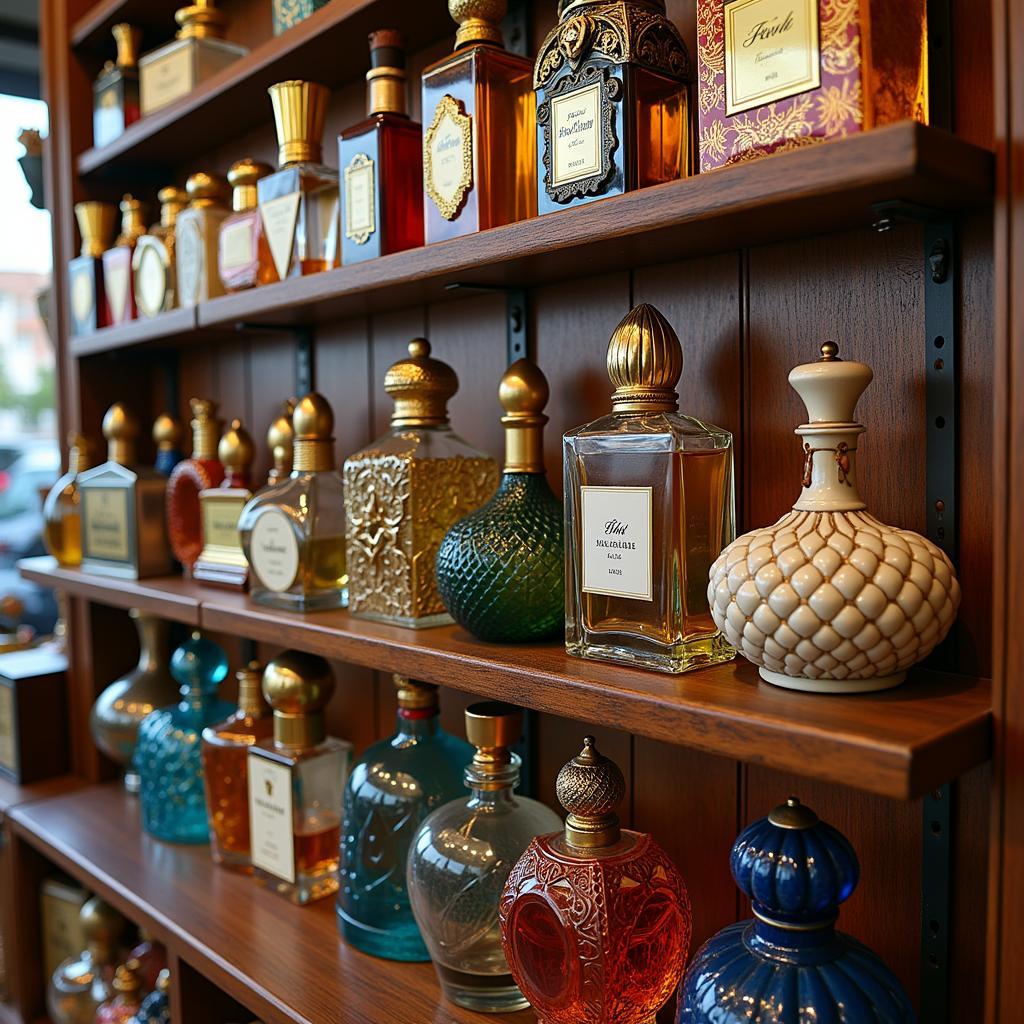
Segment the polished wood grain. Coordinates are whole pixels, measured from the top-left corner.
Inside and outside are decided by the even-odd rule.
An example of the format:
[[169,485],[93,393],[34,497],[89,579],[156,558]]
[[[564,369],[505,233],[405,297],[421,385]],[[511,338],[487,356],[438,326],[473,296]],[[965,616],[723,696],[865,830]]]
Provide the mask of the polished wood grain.
[[202,336],[196,332],[197,320],[196,309],[192,307],[167,311],[151,318],[142,318],[115,326],[102,328],[90,334],[72,337],[69,342],[69,349],[72,355],[78,357],[142,345],[152,342],[177,338],[193,344],[201,340]]

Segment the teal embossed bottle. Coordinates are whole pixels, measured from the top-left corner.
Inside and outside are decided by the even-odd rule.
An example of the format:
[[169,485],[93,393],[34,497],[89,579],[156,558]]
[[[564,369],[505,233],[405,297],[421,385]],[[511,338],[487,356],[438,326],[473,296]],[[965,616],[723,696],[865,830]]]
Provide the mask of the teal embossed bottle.
[[391,960],[428,961],[429,955],[412,913],[406,881],[406,866],[410,844],[425,816],[463,793],[463,772],[473,757],[472,746],[440,729],[437,687],[394,675],[398,701],[397,733],[369,748],[350,773],[344,796],[340,865],[340,886],[337,904],[338,926],[345,939],[364,952]]
[[438,551],[435,574],[441,598],[456,622],[481,639],[497,642],[537,641],[557,636],[564,629],[564,554],[562,506],[548,485],[543,460],[543,428],[548,418],[542,413],[549,396],[548,383],[541,370],[528,359],[520,359],[507,370],[499,387],[499,399],[506,413],[501,419],[506,431],[506,458],[503,478],[495,495],[488,503],[451,526]]
[[194,632],[189,640],[176,649],[171,657],[170,672],[181,687],[182,702],[153,712],[141,722],[135,753],[135,767],[141,781],[140,791],[143,825],[147,832],[158,839],[182,843],[206,843],[209,837],[201,758],[201,735],[205,728],[222,721],[237,710],[234,705],[217,697],[218,686],[225,679],[228,669],[227,656],[220,646]]

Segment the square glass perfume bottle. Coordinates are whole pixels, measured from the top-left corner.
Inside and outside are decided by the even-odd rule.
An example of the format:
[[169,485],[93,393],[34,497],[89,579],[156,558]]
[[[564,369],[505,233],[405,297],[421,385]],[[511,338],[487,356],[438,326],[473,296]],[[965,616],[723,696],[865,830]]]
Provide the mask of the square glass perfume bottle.
[[714,624],[707,597],[708,576],[711,565],[735,534],[732,436],[729,432],[678,412],[676,386],[682,371],[682,352],[676,333],[657,309],[643,303],[626,316],[614,332],[608,346],[607,369],[614,388],[612,414],[568,432],[564,438],[564,492],[566,523],[566,649],[572,655],[677,673],[730,660],[736,655]]
[[160,221],[137,241],[132,261],[136,310],[139,317],[151,317],[176,307],[175,272],[175,241],[177,216],[188,204],[188,194],[175,186],[167,186],[158,192],[157,197],[160,204]]
[[180,27],[173,41],[143,56],[139,61],[141,115],[145,116],[187,95],[201,83],[248,53],[247,48],[223,40],[226,16],[214,7],[213,0],[198,0],[175,13],[175,19]]
[[692,130],[688,80],[691,68],[687,48],[675,25],[666,17],[664,0],[560,0],[560,20],[542,44],[535,63],[534,84],[537,93],[538,209],[542,213],[676,179],[692,172]]
[[272,0],[272,13],[273,32],[276,37],[302,22],[327,4],[328,0]]
[[106,62],[94,85],[93,132],[93,146],[97,148],[110,144],[122,134],[127,126],[138,120],[140,116],[138,50],[142,31],[124,23],[113,26],[112,31],[117,47],[116,62]]
[[218,269],[222,286],[226,292],[240,291],[267,282],[267,275],[260,276],[261,263],[266,268],[269,255],[258,208],[257,182],[274,170],[267,164],[245,157],[230,167],[227,177],[232,189],[232,213],[221,223],[218,247]]
[[227,181],[220,176],[199,172],[190,176],[185,184],[190,203],[177,217],[175,251],[178,306],[189,307],[225,293],[218,270],[218,247],[221,224],[231,214],[227,204],[229,189]]
[[405,56],[401,34],[394,30],[381,30],[370,34],[371,69],[368,73],[368,119],[343,131],[339,137],[339,165],[342,177],[342,264],[350,264],[423,245],[422,129],[406,112]]
[[252,745],[247,756],[252,860],[254,877],[262,884],[297,904],[306,904],[337,892],[342,798],[352,754],[352,744],[326,735],[324,709],[336,686],[330,666],[322,657],[287,650],[269,663],[263,675],[262,693],[273,709],[273,738]]
[[279,170],[257,182],[259,208],[267,249],[261,253],[260,276],[270,282],[322,272],[338,265],[339,188],[337,171],[322,165],[322,141],[329,91],[316,83],[292,80],[272,85],[269,90],[273,107],[279,148]]
[[81,238],[81,254],[68,262],[68,274],[70,298],[71,332],[74,336],[85,335],[108,325],[108,313],[105,299],[102,256],[113,240],[117,208],[112,204],[94,201],[75,203],[75,213]]
[[449,12],[459,24],[454,52],[423,71],[422,85],[424,189],[425,241],[431,243],[536,216],[535,109],[532,61],[504,50],[500,23],[507,10],[506,0],[449,0]]
[[120,232],[113,247],[103,253],[104,290],[108,323],[112,326],[136,319],[136,308],[134,282],[132,270],[133,257],[138,239],[146,233],[146,227],[143,203],[126,193],[120,203],[120,208],[122,219]]

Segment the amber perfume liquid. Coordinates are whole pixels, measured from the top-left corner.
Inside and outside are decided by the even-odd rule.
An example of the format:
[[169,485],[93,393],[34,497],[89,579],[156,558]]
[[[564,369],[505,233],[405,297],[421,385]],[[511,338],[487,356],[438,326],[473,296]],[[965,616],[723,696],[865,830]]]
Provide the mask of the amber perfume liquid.
[[337,173],[329,168],[313,164],[294,164],[262,179],[257,184],[262,231],[267,246],[260,246],[258,275],[261,284],[323,272],[338,264],[338,238],[339,194]]

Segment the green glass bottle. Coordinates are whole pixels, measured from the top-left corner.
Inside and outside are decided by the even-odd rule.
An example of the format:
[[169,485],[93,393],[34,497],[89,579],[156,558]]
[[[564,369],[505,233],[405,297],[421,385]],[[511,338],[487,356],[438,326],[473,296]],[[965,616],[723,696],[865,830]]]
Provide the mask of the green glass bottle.
[[499,399],[507,414],[501,418],[506,431],[506,460],[502,481],[494,497],[485,505],[452,525],[437,552],[436,575],[440,596],[454,620],[480,639],[496,642],[524,642],[555,638],[564,628],[564,556],[562,507],[547,483],[543,460],[543,427],[548,418],[542,413],[549,396],[548,383],[539,367],[523,358],[507,369],[499,389]]

